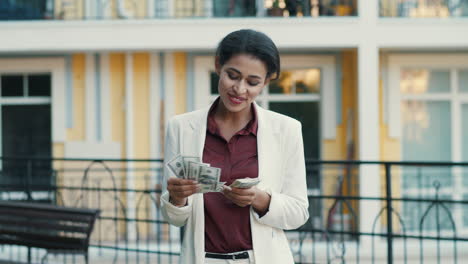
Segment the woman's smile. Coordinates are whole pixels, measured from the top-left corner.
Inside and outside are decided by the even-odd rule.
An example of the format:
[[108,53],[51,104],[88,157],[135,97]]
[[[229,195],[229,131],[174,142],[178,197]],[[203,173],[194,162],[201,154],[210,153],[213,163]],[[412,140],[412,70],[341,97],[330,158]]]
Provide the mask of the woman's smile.
[[236,105],[242,104],[246,99],[242,97],[236,96],[229,94],[228,95],[231,103],[232,103]]

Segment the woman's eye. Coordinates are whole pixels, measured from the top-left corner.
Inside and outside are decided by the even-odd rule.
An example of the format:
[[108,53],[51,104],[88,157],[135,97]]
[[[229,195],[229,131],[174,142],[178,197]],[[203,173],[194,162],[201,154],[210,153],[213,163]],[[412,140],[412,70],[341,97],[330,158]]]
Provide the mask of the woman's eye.
[[229,73],[228,74],[229,78],[233,80],[237,79],[237,76],[233,74]]
[[249,82],[247,83],[251,86],[256,86],[260,83],[258,82]]

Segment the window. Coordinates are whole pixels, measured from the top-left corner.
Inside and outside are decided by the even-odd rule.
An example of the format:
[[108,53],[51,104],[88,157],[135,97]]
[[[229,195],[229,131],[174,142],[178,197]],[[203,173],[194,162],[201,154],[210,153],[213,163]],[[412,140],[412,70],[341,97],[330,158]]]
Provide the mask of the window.
[[[51,157],[52,153],[51,110],[51,73],[0,74],[0,128],[1,140],[0,142],[2,157]],[[46,186],[51,183],[52,177],[52,170],[50,161],[34,161],[28,164],[26,160],[16,159],[4,159],[0,165],[1,174],[0,183],[11,185],[10,188],[24,188],[27,179],[31,180],[31,184]]]
[[[468,95],[467,90],[468,70],[468,59],[459,60],[457,56],[445,55],[395,55],[389,57],[389,101],[388,110],[390,130],[390,135],[400,139],[401,153],[401,159],[407,161],[468,161],[468,142],[466,135],[468,128]],[[468,168],[444,167],[402,167],[401,194],[406,197],[435,199],[436,188],[439,194],[439,199],[449,199],[460,200],[468,198]],[[408,231],[419,231],[421,217],[430,204],[405,202],[402,209]],[[468,228],[468,206],[456,206],[450,211],[456,223],[464,223]],[[436,231],[435,215],[431,212],[426,218],[426,223],[422,229],[429,231]],[[450,223],[445,212],[440,215],[440,223]],[[451,230],[450,225],[442,224],[441,229]]]
[[356,16],[357,12],[357,4],[358,0],[200,0],[196,1],[190,0],[175,0],[172,9],[168,6],[172,3],[167,1],[157,1],[156,6],[155,13],[157,17],[167,14],[173,13],[175,17],[307,17],[330,16]]
[[423,17],[453,17],[468,16],[468,2],[464,0],[397,0],[380,0],[380,16],[383,17]]
[[21,20],[40,19],[44,19],[50,17],[51,13],[50,6],[52,6],[52,2],[49,0],[37,0],[33,1],[29,0],[4,0],[0,2],[0,20]]
[[47,97],[51,96],[51,76],[47,73],[42,74],[5,74],[0,76],[1,88],[1,97],[27,97],[38,96]]

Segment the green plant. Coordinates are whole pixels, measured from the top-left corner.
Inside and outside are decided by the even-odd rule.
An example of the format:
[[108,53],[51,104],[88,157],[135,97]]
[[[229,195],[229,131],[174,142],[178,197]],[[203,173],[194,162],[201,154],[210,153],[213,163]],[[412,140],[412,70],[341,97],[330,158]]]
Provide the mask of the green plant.
[[274,8],[279,8],[279,0],[274,0],[272,6]]

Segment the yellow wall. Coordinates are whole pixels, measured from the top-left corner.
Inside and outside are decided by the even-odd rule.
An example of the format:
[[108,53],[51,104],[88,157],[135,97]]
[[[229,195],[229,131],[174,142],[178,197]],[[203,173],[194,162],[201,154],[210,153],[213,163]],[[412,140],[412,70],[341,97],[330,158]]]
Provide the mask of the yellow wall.
[[[357,146],[357,73],[357,52],[353,50],[341,52],[342,60],[341,101],[341,115],[342,117],[341,124],[336,126],[336,138],[333,140],[323,140],[322,145],[322,160],[345,160],[348,158],[355,159],[357,151],[356,147],[349,157],[347,157],[348,148],[347,147],[347,141],[349,136],[354,141],[354,145]],[[323,183],[323,192],[327,195],[335,195],[338,187],[338,177],[346,175],[346,166],[340,166],[326,165],[322,171]],[[358,192],[357,187],[357,170],[352,168],[351,172],[350,183],[351,189],[347,189],[348,183],[346,177],[344,177],[343,188],[343,195],[356,195]],[[322,213],[325,217],[333,202],[333,199],[326,199]],[[357,212],[357,202],[349,201],[356,214]],[[343,204],[343,212],[349,215],[349,208]],[[351,125],[350,135],[347,131]],[[353,114],[351,119],[349,113]],[[356,224],[351,222],[350,224]]]
[[[54,17],[57,19],[75,20],[79,19],[83,19],[85,12],[83,2],[85,0],[55,0],[54,13]],[[133,18],[147,18],[147,0],[124,0],[124,7],[129,16]],[[111,0],[107,1],[102,1],[101,8],[105,9],[103,16],[109,18],[119,18],[117,10],[118,8],[117,0]],[[97,1],[90,1],[92,3],[97,5]],[[100,14],[96,14],[96,16],[101,16]],[[201,1],[203,0],[196,0]]]
[[147,0],[125,0],[125,7],[128,13],[129,12],[132,16],[133,17],[139,18],[143,18],[147,17]]
[[174,67],[175,85],[174,89],[175,89],[174,93],[175,97],[175,114],[181,114],[187,112],[186,105],[187,100],[186,89],[186,82],[187,74],[186,70],[187,64],[187,58],[186,53],[178,52],[174,54]]
[[134,131],[134,148],[135,158],[147,159],[150,154],[150,148],[149,144],[150,138],[149,131],[150,113],[149,96],[150,98],[149,87],[149,53],[135,53],[133,59],[133,93],[133,100],[134,109],[133,113]]
[[203,16],[205,15],[205,9],[204,0],[194,0],[190,1],[182,0],[175,0],[174,2],[173,0],[174,10],[174,16],[179,18],[182,17]]
[[72,71],[73,93],[73,128],[67,128],[67,141],[81,141],[85,139],[85,63],[86,58],[84,54],[75,54],[72,58]]
[[57,0],[55,0],[54,15],[55,19],[67,19],[71,20],[82,19],[82,18],[84,14],[84,10],[83,8],[84,6],[81,1],[58,0]]
[[113,53],[109,55],[110,81],[110,85],[111,115],[112,113],[111,121],[112,141],[117,142],[121,144],[121,148],[122,158],[126,158],[126,143],[125,139],[126,135],[125,124],[125,78],[125,54],[119,53]]
[[[150,57],[148,53],[135,53],[133,56],[133,116],[134,136],[133,140],[134,144],[134,158],[141,159],[148,159],[150,156],[150,136],[149,132],[150,128],[150,100],[149,102],[150,94],[149,80],[150,78],[149,59]],[[139,189],[152,188],[152,186],[145,186],[148,182],[146,178],[150,176],[149,172],[145,170],[149,168],[150,164],[146,162],[135,162],[135,167],[142,169],[134,173],[133,176],[135,180],[135,188]],[[147,194],[137,193],[136,195],[137,209],[138,207],[137,217],[140,219],[149,219],[152,217],[148,214],[148,210],[141,210],[145,208],[151,208],[150,200]],[[139,235],[148,235],[151,229],[149,223],[139,223]]]

